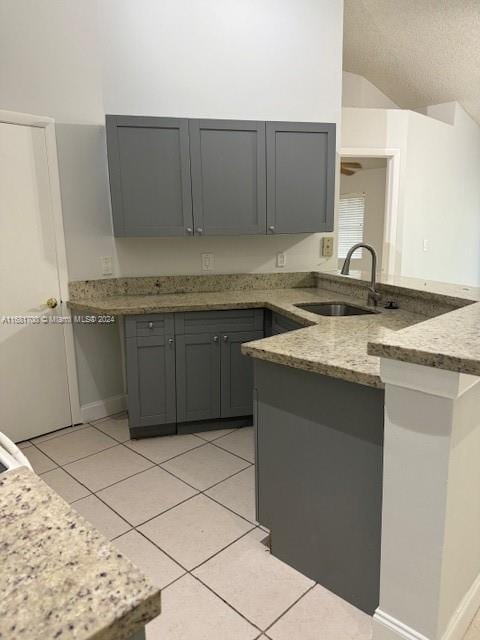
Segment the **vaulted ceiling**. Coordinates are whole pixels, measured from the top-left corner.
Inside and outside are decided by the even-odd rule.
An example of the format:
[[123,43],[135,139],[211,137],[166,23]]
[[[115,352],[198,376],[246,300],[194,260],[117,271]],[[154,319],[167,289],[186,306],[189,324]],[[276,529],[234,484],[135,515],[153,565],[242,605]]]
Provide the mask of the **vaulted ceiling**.
[[480,0],[345,0],[344,47],[344,70],[362,75],[374,84],[402,108],[414,108],[456,100],[480,123]]

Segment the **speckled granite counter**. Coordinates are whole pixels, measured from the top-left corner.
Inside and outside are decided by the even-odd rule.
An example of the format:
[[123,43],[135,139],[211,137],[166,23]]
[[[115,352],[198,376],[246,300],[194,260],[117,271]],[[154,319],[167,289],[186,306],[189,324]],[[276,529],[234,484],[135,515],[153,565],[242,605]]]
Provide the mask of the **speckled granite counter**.
[[423,320],[426,316],[401,309],[392,311],[381,308],[379,314],[340,318],[323,317],[293,306],[298,303],[341,300],[365,306],[365,295],[359,298],[312,287],[305,288],[258,290],[254,289],[151,295],[108,295],[100,298],[71,301],[70,305],[75,312],[84,313],[122,315],[149,313],[242,308],[267,308],[289,317],[307,328],[245,344],[242,349],[246,355],[371,386],[381,387],[378,358],[367,354],[367,342]]
[[399,332],[370,339],[368,347],[369,354],[421,365],[462,373],[480,376],[480,302],[431,319],[418,327],[410,327]]
[[[428,321],[405,328],[397,332],[385,333],[370,337],[367,349],[370,355],[383,357],[440,369],[480,376],[480,288],[470,286],[430,281],[405,277],[386,277],[378,286],[384,298],[394,298],[400,301],[401,306],[413,308],[417,305],[424,305],[423,309],[433,316]],[[338,288],[351,294],[362,295],[366,285],[365,280],[367,274],[358,272],[347,278],[337,274],[316,274],[319,286]]]
[[[480,306],[480,288],[401,277],[384,277],[378,286],[381,297],[379,314],[349,317],[322,317],[297,308],[295,303],[340,300],[357,304],[365,304],[369,277],[364,273],[356,272],[348,277],[335,273],[302,273],[212,275],[208,276],[172,276],[113,279],[70,283],[71,307],[77,313],[124,315],[133,314],[243,308],[267,308],[291,318],[307,328],[245,344],[242,349],[248,356],[376,387],[383,387],[379,374],[379,356],[476,375],[480,375]],[[382,305],[391,298],[399,302],[400,310],[385,310]]]
[[160,612],[160,591],[151,585],[139,570],[53,491],[36,475],[25,469],[8,472],[0,476],[0,576],[0,639],[5,640],[51,640],[61,638],[72,640],[127,640]]

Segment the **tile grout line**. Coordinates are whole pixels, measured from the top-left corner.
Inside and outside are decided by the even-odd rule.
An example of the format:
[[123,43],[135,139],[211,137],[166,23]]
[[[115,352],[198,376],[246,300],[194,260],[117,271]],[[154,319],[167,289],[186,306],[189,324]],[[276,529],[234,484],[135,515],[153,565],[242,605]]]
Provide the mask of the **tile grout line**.
[[[46,454],[39,449],[43,454],[58,466],[53,469],[46,471],[45,473],[58,469],[63,470],[67,475],[86,489],[89,493],[88,495],[77,499],[69,503],[71,505],[79,501],[87,498],[93,495],[125,522],[134,528],[142,526],[182,504],[195,497],[202,495],[213,502],[224,508],[236,516],[244,520],[254,528],[259,526],[231,509],[231,508],[223,504],[205,493],[207,491],[217,486],[223,482],[237,475],[243,471],[254,465],[250,464],[246,467],[225,478],[211,486],[203,490],[200,490],[186,482],[161,466],[162,465],[153,463],[151,467],[126,477],[102,488],[95,491],[91,489],[77,478],[67,469],[64,466],[60,465]],[[169,474],[175,479],[185,484],[189,487],[197,492],[197,493],[165,510],[137,525],[133,525],[123,516],[119,513],[97,493],[105,489],[110,488],[130,478],[145,472],[157,466]],[[92,454],[79,459],[80,461],[87,458],[97,454]],[[148,461],[153,462],[144,456],[140,456]],[[116,444],[108,449],[115,448]],[[36,445],[31,445],[38,449]],[[97,453],[108,450],[105,449]],[[40,478],[42,474],[38,474]],[[117,443],[120,445],[123,443]],[[68,464],[73,464],[69,462]]]
[[[188,451],[192,451],[210,443],[250,464],[248,466],[236,472],[203,490],[197,489],[161,466],[170,460],[185,454],[187,451],[172,457],[161,463],[155,463],[145,456],[138,454],[152,464],[152,466],[96,491],[98,492],[113,486],[153,468],[158,467],[165,471],[197,492],[193,495],[164,511],[137,525],[133,525],[122,516],[99,496],[71,474],[67,469],[44,452],[31,441],[31,445],[42,453],[57,466],[53,469],[43,472],[44,474],[57,469],[62,469],[65,473],[88,491],[89,495],[69,503],[71,505],[93,495],[130,527],[129,529],[108,540],[112,543],[119,538],[135,531],[162,552],[185,572],[160,590],[166,589],[186,575],[190,575],[237,614],[260,632],[256,640],[265,635],[270,638],[266,633],[293,607],[315,587],[317,582],[311,586],[288,607],[267,627],[263,630],[250,620],[199,578],[193,572],[201,567],[256,529],[263,530],[259,524],[253,523],[228,507],[205,493],[225,481],[237,475],[255,465],[244,458],[215,445],[213,441],[204,441],[204,443]],[[190,570],[186,569],[182,564],[137,528],[198,496],[202,495],[216,503],[251,525],[250,529],[220,549]],[[120,445],[136,453],[123,443],[112,438],[117,444],[95,453],[64,464],[70,464],[87,458]],[[95,426],[87,423],[98,431],[110,437]],[[62,437],[70,434],[70,432],[56,437]],[[231,435],[226,434],[218,439]],[[46,442],[55,438],[49,438]]]
[[[259,526],[225,505],[205,493],[205,492],[240,473],[250,467],[247,467],[229,476],[208,488],[201,490],[189,484],[169,471],[153,463],[150,467],[115,482],[100,489],[92,490],[80,480],[73,475],[68,469],[59,465],[55,468],[38,475],[40,476],[54,470],[61,469],[71,478],[87,490],[90,493],[69,503],[71,505],[92,495],[96,497],[117,515],[133,527],[139,527],[162,515],[193,498],[202,495],[222,507],[229,511],[234,515],[241,518],[254,527]],[[105,489],[110,488],[122,482],[152,469],[158,467],[196,492],[195,494],[160,512],[143,522],[133,526],[126,518],[119,513],[98,494]],[[144,458],[150,462],[150,459]]]
[[158,465],[165,471],[169,473],[174,477],[183,481],[184,483],[202,493],[211,489],[215,487],[225,481],[244,471],[248,468],[254,466],[251,462],[243,468],[235,472],[221,480],[208,487],[204,489],[199,489],[195,487],[186,481],[182,479],[174,473],[168,469],[161,466],[165,463],[159,463]]
[[[312,585],[303,593],[289,606],[269,625],[265,629],[265,633],[271,629],[272,629],[274,625],[294,607],[301,600],[311,591],[317,586],[317,583],[314,581],[313,585]],[[305,574],[300,574],[303,575]]]
[[[163,464],[188,453],[203,447],[204,446],[209,443],[202,441],[197,445],[189,449],[164,460],[162,462],[158,462],[154,461],[149,458],[144,454],[137,451],[133,448],[129,446],[125,443],[133,441],[130,439],[124,442],[120,443],[125,447],[131,451],[144,458],[156,465],[160,465]],[[146,439],[138,439],[133,442],[141,441]]]
[[[217,444],[216,445],[216,441],[215,441],[211,443],[211,444],[221,450],[237,457],[246,462],[250,462],[248,463],[253,464],[255,463],[243,457],[236,453],[230,451],[224,448]],[[228,436],[224,436],[222,437],[226,437]],[[229,435],[231,434],[226,434]],[[218,438],[221,439],[223,438]]]
[[[78,431],[79,432],[84,430],[92,426],[88,423],[83,423],[78,425],[65,427],[61,429],[44,434],[40,436],[36,436],[27,442],[33,445],[41,444],[44,442],[48,442],[55,439],[59,437],[64,437],[72,434]],[[59,433],[67,429],[71,429],[66,433]]]
[[[78,432],[89,428],[93,428],[98,432],[114,441],[113,445],[82,457],[63,463],[58,462],[48,454],[43,451],[38,445],[55,439],[61,437],[65,437],[75,432],[73,430],[63,434],[59,433],[58,435],[36,443],[30,440],[28,442],[46,456],[59,467],[77,462],[98,454],[115,447],[121,445],[152,463],[159,466],[183,455],[189,452],[209,444],[214,444],[214,441],[206,441],[195,434],[186,434],[193,435],[200,440],[200,444],[188,450],[159,462],[152,460],[145,455],[128,446],[125,442],[131,442],[131,439],[123,441],[118,440],[114,437],[103,431],[91,423],[85,423],[78,426]],[[250,464],[255,464],[250,461],[217,445],[213,445],[218,448]],[[231,434],[226,434],[216,439],[217,440],[226,437]],[[58,430],[62,431],[63,429]]]
[[[86,455],[74,460],[69,461],[62,463],[57,462],[52,456],[44,452],[41,448],[34,444],[32,445],[45,455],[51,460],[59,467],[63,467],[65,465],[72,464],[88,458],[103,452],[114,448],[121,445],[116,440],[114,444],[104,448],[91,454]],[[65,434],[66,436],[70,434]],[[51,440],[47,441],[48,442]]]
[[260,638],[263,633],[262,629],[258,625],[247,618],[244,614],[239,611],[230,603],[217,593],[208,585],[201,581],[198,577],[193,574],[189,574],[206,589],[207,589],[215,596],[219,599],[249,624],[260,632],[259,636],[256,636],[256,638]]

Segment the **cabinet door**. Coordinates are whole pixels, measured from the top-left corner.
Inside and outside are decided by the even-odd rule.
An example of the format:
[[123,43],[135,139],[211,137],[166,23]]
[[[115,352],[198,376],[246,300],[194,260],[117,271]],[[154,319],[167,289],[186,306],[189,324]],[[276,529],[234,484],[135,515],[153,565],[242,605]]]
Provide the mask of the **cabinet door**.
[[207,235],[266,234],[266,182],[265,151],[265,122],[257,122],[215,120],[189,120],[192,175],[193,208],[196,234]]
[[196,335],[179,335],[176,339],[177,410],[177,416],[178,422],[184,422],[220,418],[220,349],[219,336],[210,334],[198,334]]
[[333,231],[336,151],[335,153],[335,124],[276,122],[269,122],[266,126],[267,156],[267,225],[269,233],[307,233]]
[[106,115],[107,146],[114,231],[116,236],[176,236],[191,235],[193,229],[189,148],[188,120],[183,119]]
[[163,335],[156,335],[149,337],[135,337],[127,338],[126,345],[128,397],[129,423],[130,427],[139,427],[175,423],[176,419],[175,362],[175,349],[173,336]]
[[261,339],[264,335],[263,330],[254,332],[240,332],[221,335],[221,417],[228,417],[249,415],[253,414],[253,360],[241,353],[241,345],[246,342]]

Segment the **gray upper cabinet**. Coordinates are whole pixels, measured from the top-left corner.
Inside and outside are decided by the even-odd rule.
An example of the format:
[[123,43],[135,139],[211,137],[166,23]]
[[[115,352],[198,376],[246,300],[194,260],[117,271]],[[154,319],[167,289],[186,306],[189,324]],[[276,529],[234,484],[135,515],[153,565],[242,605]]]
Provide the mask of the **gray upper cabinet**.
[[116,236],[160,236],[289,234],[333,231],[335,179],[335,124],[185,119],[154,117],[106,115],[108,158],[114,232]]
[[116,236],[179,236],[190,235],[193,231],[188,124],[188,119],[106,115],[107,144],[114,232]]
[[267,232],[272,233],[305,233],[333,231],[334,215],[335,155],[335,124],[278,122],[268,122],[266,126],[267,172]]
[[266,177],[265,154],[265,123],[252,121],[206,120],[190,120],[189,125],[194,219],[196,235],[213,235],[266,234]]

